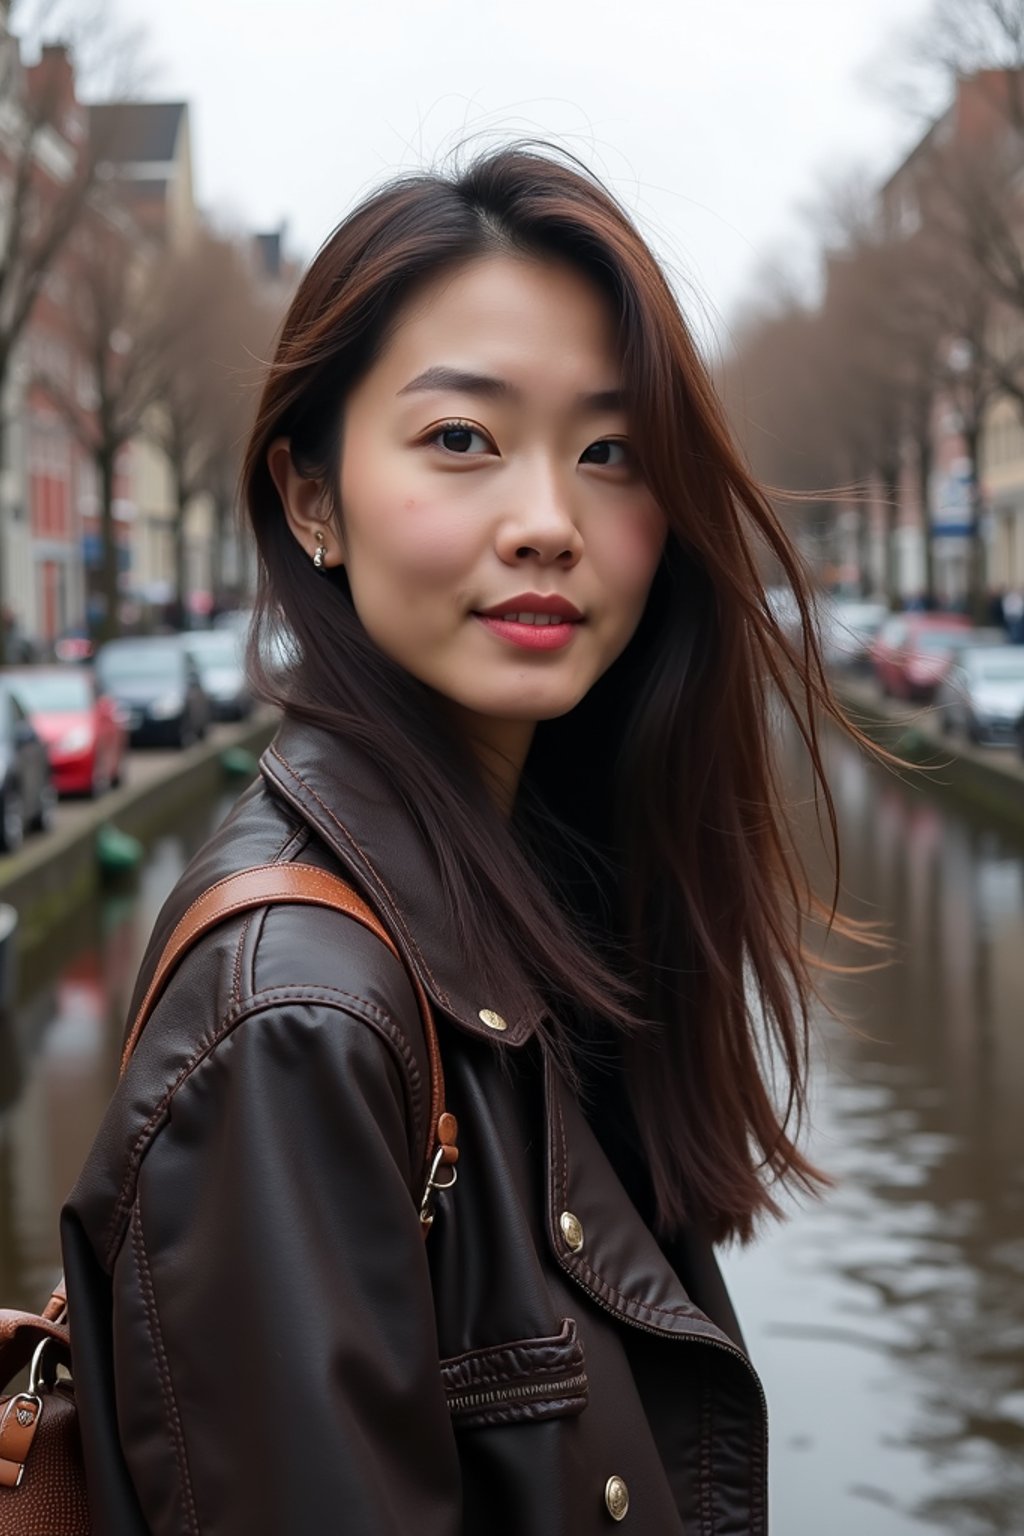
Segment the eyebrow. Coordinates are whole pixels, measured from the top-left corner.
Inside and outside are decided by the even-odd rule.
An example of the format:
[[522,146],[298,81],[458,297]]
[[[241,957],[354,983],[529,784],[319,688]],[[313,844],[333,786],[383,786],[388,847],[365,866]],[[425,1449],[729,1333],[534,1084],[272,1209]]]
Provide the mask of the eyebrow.
[[[522,391],[508,381],[491,376],[436,364],[419,374],[399,391],[399,395],[422,392],[447,390],[489,399],[505,398],[511,400],[522,399]],[[626,408],[626,392],[617,387],[609,390],[581,393],[576,398],[576,404],[582,408],[592,410],[618,410]]]

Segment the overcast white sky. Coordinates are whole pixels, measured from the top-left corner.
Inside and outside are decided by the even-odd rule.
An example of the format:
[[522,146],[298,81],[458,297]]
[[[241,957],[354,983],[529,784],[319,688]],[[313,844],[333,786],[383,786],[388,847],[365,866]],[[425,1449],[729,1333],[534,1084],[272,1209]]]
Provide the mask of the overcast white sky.
[[191,102],[197,191],[204,208],[252,227],[273,227],[286,218],[293,247],[308,257],[355,199],[393,170],[429,164],[466,133],[493,139],[519,133],[557,138],[593,165],[626,203],[693,295],[687,307],[702,330],[701,306],[719,328],[764,263],[809,242],[799,211],[828,172],[863,162],[884,176],[915,136],[914,122],[873,93],[865,77],[882,63],[896,33],[927,13],[927,0],[534,0],[355,0],[185,0],[154,6],[151,0],[117,0],[123,19],[145,27],[153,70],[146,94]]

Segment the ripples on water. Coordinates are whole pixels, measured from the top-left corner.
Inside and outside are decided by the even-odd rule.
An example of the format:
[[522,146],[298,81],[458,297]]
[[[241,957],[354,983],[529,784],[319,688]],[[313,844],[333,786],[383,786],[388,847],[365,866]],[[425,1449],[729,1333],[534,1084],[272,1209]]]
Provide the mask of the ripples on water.
[[[839,1189],[745,1252],[725,1255],[726,1272],[770,1400],[774,1536],[1024,1536],[1024,849],[946,810],[834,740],[829,767],[843,830],[845,910],[889,921],[901,946],[893,967],[833,989],[858,1032],[818,1019],[811,1152],[839,1181]],[[192,824],[156,844],[136,890],[109,896],[46,952],[49,977],[24,999],[0,1049],[0,1294],[4,1301],[38,1306],[58,1266],[57,1211],[76,1174],[109,1093],[134,975],[155,914],[191,851],[223,817],[228,801],[198,812]],[[794,789],[807,792],[801,762],[793,757]]]
[[825,1202],[804,1208],[750,1251],[727,1254],[724,1266],[772,1407],[774,1529],[783,1536],[917,1536],[927,1531],[955,1536],[1024,1536],[1024,848],[953,814],[835,740],[830,744],[830,776],[841,822],[846,912],[885,920],[898,943],[894,965],[872,976],[831,981],[828,992],[858,1032],[818,1018],[810,1152],[840,1183]]
[[154,841],[139,876],[100,897],[22,964],[22,998],[9,1018],[0,1017],[0,1302],[38,1310],[60,1268],[58,1214],[96,1131],[117,1074],[120,1046],[135,976],[156,915],[191,854],[221,821],[236,797],[230,796],[199,807],[170,834]]

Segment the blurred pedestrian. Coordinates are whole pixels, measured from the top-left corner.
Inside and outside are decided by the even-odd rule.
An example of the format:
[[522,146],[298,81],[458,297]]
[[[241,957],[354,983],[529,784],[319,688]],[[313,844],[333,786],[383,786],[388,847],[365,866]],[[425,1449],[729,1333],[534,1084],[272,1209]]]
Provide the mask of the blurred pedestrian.
[[5,606],[0,617],[3,629],[3,660],[10,664],[20,664],[31,663],[37,659],[38,651],[36,646],[25,632],[17,615],[11,607]]
[[[730,440],[712,386],[663,272],[624,212],[590,175],[552,153],[511,149],[488,154],[460,174],[402,177],[361,204],[327,241],[298,288],[266,383],[242,478],[261,562],[257,642],[283,627],[292,664],[261,679],[286,716],[257,782],[182,879],[160,918],[137,985],[139,1002],[169,934],[220,881],[248,868],[309,866],[345,878],[375,910],[398,952],[335,911],[279,904],[226,921],[187,952],[141,1034],[62,1221],[75,1373],[96,1530],[258,1536],[343,1530],[350,1536],[596,1536],[624,1516],[641,1532],[766,1531],[766,1406],[715,1261],[714,1242],[749,1237],[788,1187],[814,1192],[827,1180],[793,1143],[791,1112],[802,1106],[811,970],[799,936],[808,912],[772,764],[766,677],[775,676],[799,716],[817,700],[843,724],[820,669],[802,563]],[[755,573],[765,543],[779,562],[807,624],[809,658],[787,641]],[[780,1101],[761,1071],[766,1030],[783,1079]],[[416,1002],[419,987],[434,1013],[439,1061]]]
[[1024,643],[1024,593],[1017,587],[1004,592],[1002,602],[1003,621],[1006,627],[1008,640],[1012,643]]
[[987,622],[992,627],[1001,627],[1004,623],[1004,617],[1003,604],[1005,592],[1005,588],[997,585],[989,589],[987,596]]

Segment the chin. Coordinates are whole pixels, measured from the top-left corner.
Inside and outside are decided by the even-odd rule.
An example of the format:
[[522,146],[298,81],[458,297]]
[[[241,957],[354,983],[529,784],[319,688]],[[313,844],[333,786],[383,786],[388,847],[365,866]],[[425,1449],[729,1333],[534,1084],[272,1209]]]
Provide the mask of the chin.
[[546,720],[559,718],[571,712],[586,694],[575,693],[559,698],[531,701],[518,698],[504,705],[491,699],[487,701],[465,701],[463,707],[480,716],[509,722],[536,723]]

